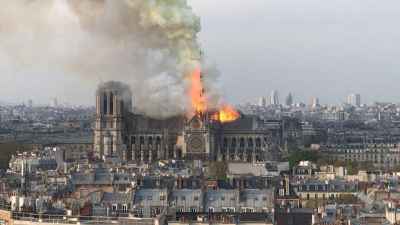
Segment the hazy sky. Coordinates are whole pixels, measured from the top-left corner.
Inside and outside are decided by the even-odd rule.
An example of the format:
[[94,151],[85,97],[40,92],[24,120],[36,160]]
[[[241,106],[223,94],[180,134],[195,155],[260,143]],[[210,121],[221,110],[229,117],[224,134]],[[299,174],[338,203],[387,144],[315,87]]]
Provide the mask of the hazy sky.
[[[332,0],[328,1],[310,0],[189,0],[202,22],[201,42],[205,55],[217,64],[222,74],[220,82],[224,96],[233,103],[255,100],[259,96],[267,95],[274,89],[278,90],[282,98],[290,91],[294,93],[295,99],[308,102],[311,96],[318,96],[322,103],[340,103],[348,93],[357,92],[361,94],[364,101],[384,100],[399,102],[400,66],[400,29],[398,28],[400,4],[399,0]],[[83,82],[76,77],[60,74],[37,73],[20,68],[10,68],[6,58],[0,54],[0,95],[0,101],[16,102],[31,99],[40,103],[47,103],[55,96],[62,102],[66,101],[79,104],[94,104],[94,91],[99,81]]]

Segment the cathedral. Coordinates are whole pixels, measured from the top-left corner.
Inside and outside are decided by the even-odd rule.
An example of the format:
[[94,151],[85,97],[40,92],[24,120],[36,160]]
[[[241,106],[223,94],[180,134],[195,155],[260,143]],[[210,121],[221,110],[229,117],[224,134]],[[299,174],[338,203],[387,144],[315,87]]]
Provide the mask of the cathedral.
[[164,119],[156,119],[133,112],[132,95],[129,86],[119,82],[111,81],[100,85],[96,94],[96,119],[94,133],[94,149],[96,158],[103,159],[110,157],[117,157],[125,162],[148,163],[166,159],[176,159],[248,162],[260,162],[271,160],[272,154],[277,145],[274,132],[265,128],[262,120],[255,116],[242,115],[235,121],[224,123],[212,119],[208,113],[194,115],[191,119],[183,115]]

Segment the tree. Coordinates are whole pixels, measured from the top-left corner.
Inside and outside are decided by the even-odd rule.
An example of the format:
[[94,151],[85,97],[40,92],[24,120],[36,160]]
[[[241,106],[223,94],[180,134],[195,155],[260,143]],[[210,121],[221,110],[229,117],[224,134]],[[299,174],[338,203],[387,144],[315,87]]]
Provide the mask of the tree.
[[211,178],[218,179],[225,179],[227,176],[228,166],[226,162],[211,162],[209,163],[208,172],[209,174],[207,175]]
[[293,152],[290,153],[288,158],[290,166],[291,167],[295,166],[296,165],[301,161],[310,161],[316,163],[320,158],[318,152],[309,150],[301,150]]

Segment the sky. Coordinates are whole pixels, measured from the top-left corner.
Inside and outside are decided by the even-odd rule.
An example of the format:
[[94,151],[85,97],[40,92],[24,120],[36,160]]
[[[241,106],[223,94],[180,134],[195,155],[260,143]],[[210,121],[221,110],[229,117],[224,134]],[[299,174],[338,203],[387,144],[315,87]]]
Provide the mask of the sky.
[[[221,73],[219,84],[224,96],[228,101],[236,104],[248,101],[255,101],[260,96],[267,96],[273,90],[278,90],[282,99],[291,91],[297,100],[308,103],[311,97],[318,97],[322,104],[336,104],[344,101],[346,95],[353,93],[360,93],[365,104],[375,101],[388,101],[399,102],[398,87],[400,83],[400,44],[400,29],[398,29],[400,2],[396,0],[333,0],[327,1],[313,0],[188,0],[197,14],[201,17],[202,29],[199,37],[206,58],[216,64]],[[60,102],[68,102],[74,104],[94,104],[94,92],[99,81],[82,81],[78,77],[65,75],[61,70],[59,74],[30,71],[23,68],[12,68],[6,57],[0,54],[0,102],[21,102],[30,99],[39,104],[49,103],[52,98],[57,97]]]

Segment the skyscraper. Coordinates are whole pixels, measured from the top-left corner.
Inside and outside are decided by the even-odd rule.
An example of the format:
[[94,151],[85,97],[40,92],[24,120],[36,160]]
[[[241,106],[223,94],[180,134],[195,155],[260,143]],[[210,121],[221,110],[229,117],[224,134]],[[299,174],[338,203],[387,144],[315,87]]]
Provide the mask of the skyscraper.
[[273,105],[279,105],[279,96],[277,91],[275,90],[274,89],[271,93],[270,98],[270,104]]
[[293,97],[292,93],[289,93],[285,100],[285,104],[286,106],[290,106],[293,105]]
[[58,107],[58,102],[57,98],[53,98],[50,103],[50,106],[56,108]]
[[266,97],[260,97],[258,103],[259,106],[262,107],[266,107],[267,103],[267,101]]
[[27,105],[28,103],[28,107],[31,108],[33,107],[33,100],[31,99],[29,99]]
[[312,108],[316,108],[320,106],[320,103],[319,98],[315,97],[312,97],[311,102],[311,106]]
[[347,96],[347,104],[354,106],[360,107],[361,105],[361,95],[359,94],[351,94]]

